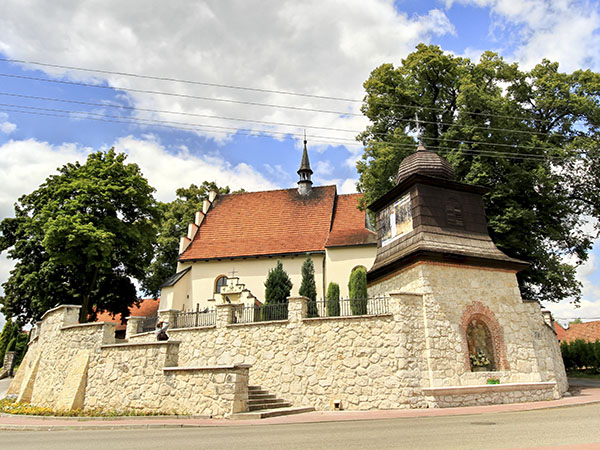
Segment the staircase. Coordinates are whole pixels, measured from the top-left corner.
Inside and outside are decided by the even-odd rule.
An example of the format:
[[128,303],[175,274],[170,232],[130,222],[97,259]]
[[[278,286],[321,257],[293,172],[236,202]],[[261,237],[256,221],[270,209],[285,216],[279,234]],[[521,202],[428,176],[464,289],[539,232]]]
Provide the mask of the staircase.
[[266,390],[259,386],[248,386],[248,412],[236,413],[231,416],[231,419],[237,420],[244,419],[260,419],[279,416],[297,414],[314,411],[314,407],[293,407],[291,403],[277,398],[276,395],[270,393]]

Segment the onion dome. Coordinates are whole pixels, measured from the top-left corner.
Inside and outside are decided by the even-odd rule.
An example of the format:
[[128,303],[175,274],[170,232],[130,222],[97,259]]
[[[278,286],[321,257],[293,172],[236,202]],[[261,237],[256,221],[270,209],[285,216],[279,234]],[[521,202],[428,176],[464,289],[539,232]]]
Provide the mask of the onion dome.
[[448,161],[434,152],[427,150],[421,142],[420,142],[416,152],[408,156],[400,163],[396,178],[397,185],[413,174],[418,174],[450,180],[454,180],[454,172],[452,167]]

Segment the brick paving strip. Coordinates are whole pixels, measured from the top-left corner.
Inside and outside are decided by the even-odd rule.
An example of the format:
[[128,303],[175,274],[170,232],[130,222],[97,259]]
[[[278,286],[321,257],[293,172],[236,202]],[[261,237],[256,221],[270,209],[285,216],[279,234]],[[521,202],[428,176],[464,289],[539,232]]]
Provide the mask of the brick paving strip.
[[450,408],[387,410],[351,411],[317,411],[291,416],[285,416],[256,420],[244,420],[212,419],[204,417],[172,416],[99,417],[49,417],[0,414],[0,430],[33,431],[115,429],[143,429],[257,425],[370,420],[404,418],[448,416],[536,410],[551,408],[575,406],[600,402],[600,387],[582,387],[574,389],[574,395],[552,401]]

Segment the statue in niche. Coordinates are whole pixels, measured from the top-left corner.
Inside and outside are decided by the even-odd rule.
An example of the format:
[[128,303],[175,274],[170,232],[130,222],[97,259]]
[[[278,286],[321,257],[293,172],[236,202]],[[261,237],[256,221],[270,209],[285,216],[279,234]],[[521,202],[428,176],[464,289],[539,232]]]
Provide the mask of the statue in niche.
[[474,318],[469,324],[466,331],[468,348],[472,371],[491,371],[496,370],[491,332],[487,326],[483,321]]

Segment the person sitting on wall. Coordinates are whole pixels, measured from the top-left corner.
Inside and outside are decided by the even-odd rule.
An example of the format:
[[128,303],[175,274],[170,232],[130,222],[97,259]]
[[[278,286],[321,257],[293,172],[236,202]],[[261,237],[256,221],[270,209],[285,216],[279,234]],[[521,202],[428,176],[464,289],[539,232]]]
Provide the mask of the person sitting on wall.
[[161,321],[157,323],[155,331],[157,341],[165,341],[169,339],[169,337],[165,330],[167,330],[169,326],[169,322],[167,321]]

